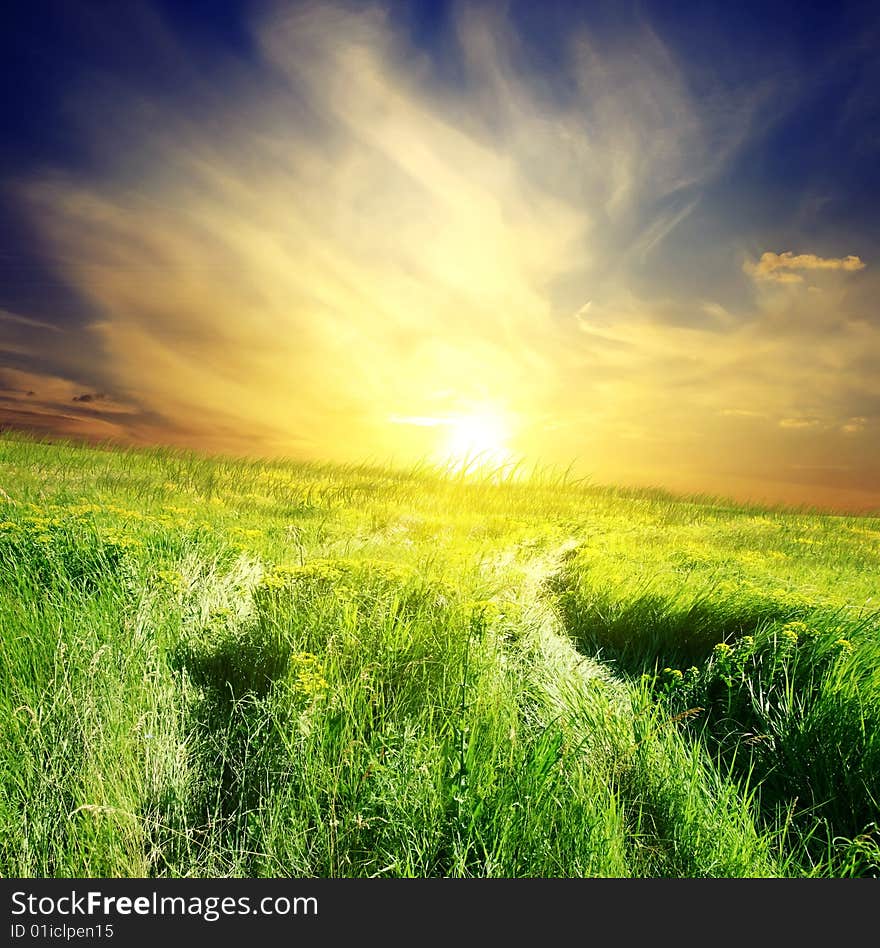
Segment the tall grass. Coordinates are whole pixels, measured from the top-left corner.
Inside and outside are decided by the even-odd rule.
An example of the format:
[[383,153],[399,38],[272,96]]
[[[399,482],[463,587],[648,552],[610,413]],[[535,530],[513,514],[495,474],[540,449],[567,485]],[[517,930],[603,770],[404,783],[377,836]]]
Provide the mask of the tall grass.
[[745,508],[654,492],[602,489],[558,472],[392,470],[371,466],[207,458],[179,451],[89,447],[4,435],[0,440],[0,484],[11,499],[0,504],[0,873],[17,876],[752,876],[877,874],[880,655],[872,604],[879,521]]

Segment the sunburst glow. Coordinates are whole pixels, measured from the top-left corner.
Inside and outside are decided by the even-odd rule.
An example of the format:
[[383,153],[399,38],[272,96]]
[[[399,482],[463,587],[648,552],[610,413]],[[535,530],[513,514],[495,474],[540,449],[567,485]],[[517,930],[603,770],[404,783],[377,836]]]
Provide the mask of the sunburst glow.
[[[478,467],[507,465],[574,470],[597,483],[622,483],[767,501],[875,510],[880,499],[880,430],[875,365],[880,363],[880,252],[874,220],[877,127],[872,82],[872,45],[843,43],[848,18],[825,13],[803,33],[757,29],[744,45],[724,28],[674,28],[680,4],[542,4],[428,0],[223,3],[224,15],[202,25],[186,4],[141,0],[135,4],[102,4],[102,30],[118,39],[69,53],[76,75],[38,68],[7,135],[13,141],[0,190],[0,285],[0,425],[80,438],[313,460]],[[807,68],[826,18],[837,27],[822,69]],[[28,137],[54,127],[64,114],[57,154]],[[55,99],[59,114],[33,119],[33,104]],[[0,57],[12,88],[23,62]],[[728,59],[702,41],[730,39]],[[744,66],[735,52],[761,44]],[[775,160],[776,146],[799,161]]]
[[500,413],[488,410],[454,416],[448,420],[448,435],[440,450],[441,459],[455,469],[485,468],[508,464],[514,459],[510,449],[511,425],[508,419]]

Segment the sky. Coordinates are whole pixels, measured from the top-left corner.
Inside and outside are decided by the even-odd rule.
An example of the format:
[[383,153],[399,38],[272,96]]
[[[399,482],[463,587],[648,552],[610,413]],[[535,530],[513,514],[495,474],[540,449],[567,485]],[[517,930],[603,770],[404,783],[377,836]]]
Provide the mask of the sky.
[[569,468],[594,483],[641,486],[843,511],[880,511],[880,9],[874,3],[742,3],[294,2],[11,0],[0,16],[0,426],[56,437],[135,444],[165,444],[228,454],[400,464],[428,461]]

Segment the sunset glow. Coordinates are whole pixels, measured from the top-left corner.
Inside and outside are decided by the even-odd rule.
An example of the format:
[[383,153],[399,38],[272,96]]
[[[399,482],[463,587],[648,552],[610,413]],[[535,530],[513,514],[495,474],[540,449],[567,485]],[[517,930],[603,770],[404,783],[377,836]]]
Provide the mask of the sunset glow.
[[101,40],[64,32],[82,69],[56,88],[50,71],[27,79],[58,112],[10,128],[3,225],[9,236],[0,300],[0,423],[42,433],[267,456],[412,463],[442,457],[559,464],[600,482],[654,485],[754,499],[871,509],[880,503],[880,344],[875,113],[870,110],[872,82],[838,65],[855,48],[836,20],[749,31],[720,6],[712,25],[650,2],[637,16],[621,7],[607,20],[580,5],[459,3],[422,5],[245,3],[219,26],[196,25],[175,5],[155,0],[125,14],[102,14]]
[[488,412],[478,414],[462,415],[450,420],[448,436],[440,452],[441,459],[449,461],[454,468],[466,469],[470,466],[485,467],[497,467],[511,462],[514,457],[509,447],[509,428],[502,416]]
[[453,472],[470,472],[480,474],[499,468],[510,468],[518,461],[511,447],[511,438],[515,427],[509,415],[490,407],[475,407],[468,411],[442,416],[410,416],[392,415],[388,419],[392,424],[430,430],[430,461]]

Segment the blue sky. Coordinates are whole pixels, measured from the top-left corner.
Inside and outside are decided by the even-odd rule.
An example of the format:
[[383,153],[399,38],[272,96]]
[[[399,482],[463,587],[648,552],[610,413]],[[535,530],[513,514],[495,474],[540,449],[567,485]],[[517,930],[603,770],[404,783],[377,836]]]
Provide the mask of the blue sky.
[[578,467],[595,479],[864,510],[880,505],[880,315],[877,311],[880,15],[872,4],[557,3],[366,3],[74,2],[12,3],[0,32],[4,134],[0,155],[0,423],[50,434],[250,453],[408,461],[479,434],[493,452]]

